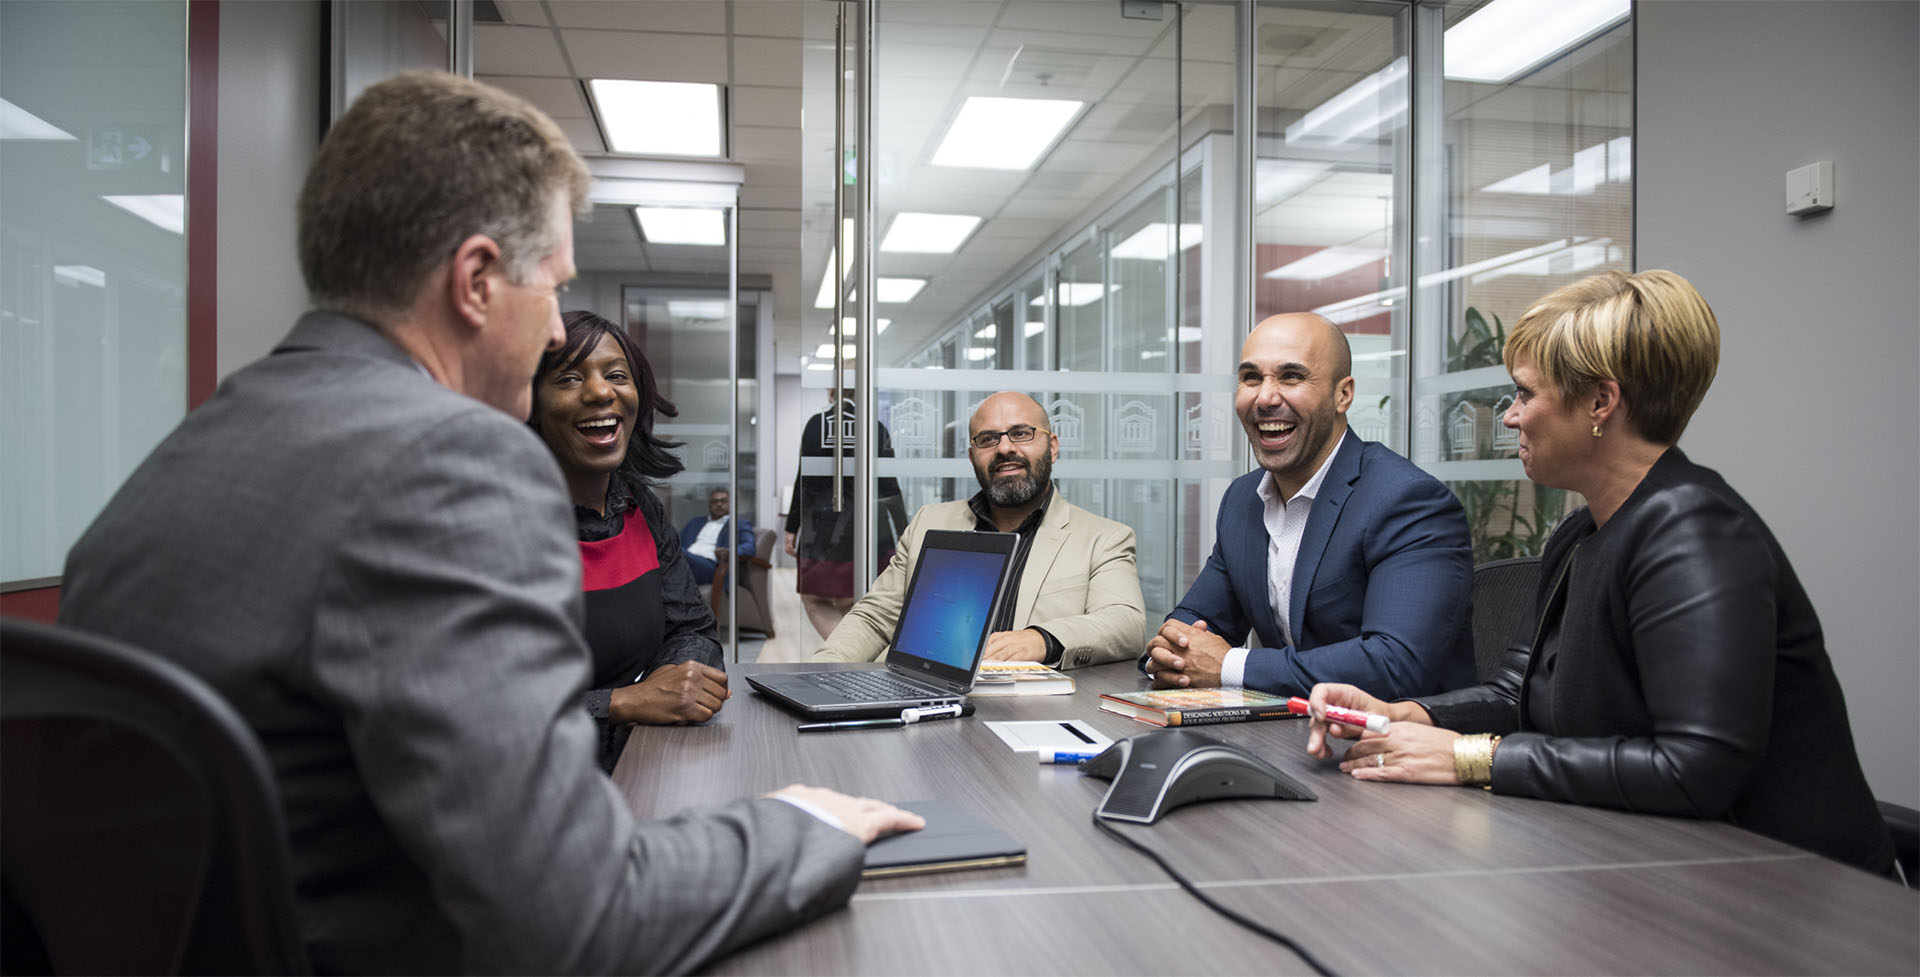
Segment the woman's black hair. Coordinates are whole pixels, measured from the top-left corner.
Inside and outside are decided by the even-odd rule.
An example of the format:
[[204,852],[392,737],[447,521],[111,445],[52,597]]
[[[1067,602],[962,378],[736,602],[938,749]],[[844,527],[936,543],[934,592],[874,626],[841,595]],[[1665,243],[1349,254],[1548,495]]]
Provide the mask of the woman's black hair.
[[577,310],[562,315],[566,338],[564,347],[543,354],[533,381],[536,404],[540,381],[555,371],[575,368],[589,356],[603,336],[611,336],[618,343],[636,380],[639,407],[632,436],[620,471],[637,484],[678,474],[684,469],[684,464],[671,450],[683,444],[656,437],[653,432],[656,414],[677,417],[677,407],[661,395],[649,362],[624,329],[591,311]]

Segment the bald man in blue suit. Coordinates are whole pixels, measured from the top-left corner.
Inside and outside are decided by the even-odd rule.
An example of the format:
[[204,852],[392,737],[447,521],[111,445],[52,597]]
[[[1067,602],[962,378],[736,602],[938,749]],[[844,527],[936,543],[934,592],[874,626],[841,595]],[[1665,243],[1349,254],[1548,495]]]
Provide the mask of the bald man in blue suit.
[[1472,551],[1463,509],[1445,486],[1382,444],[1363,441],[1347,429],[1346,417],[1354,389],[1347,338],[1331,323],[1318,315],[1294,314],[1267,318],[1248,336],[1237,372],[1236,408],[1260,468],[1232,482],[1218,511],[1215,548],[1198,577],[1150,643],[1140,663],[1158,687],[1223,686],[1304,695],[1318,682],[1350,682],[1389,698],[1442,691],[1475,683],[1470,606]]

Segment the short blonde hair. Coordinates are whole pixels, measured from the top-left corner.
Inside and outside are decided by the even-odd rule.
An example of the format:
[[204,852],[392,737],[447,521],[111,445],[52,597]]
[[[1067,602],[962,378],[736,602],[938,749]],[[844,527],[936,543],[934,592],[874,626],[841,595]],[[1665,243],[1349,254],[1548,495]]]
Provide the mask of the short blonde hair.
[[485,235],[499,244],[506,273],[515,284],[523,284],[557,245],[549,228],[556,195],[564,195],[576,214],[586,207],[591,174],[555,123],[531,104],[505,91],[443,72],[418,71],[399,75],[367,88],[326,134],[308,171],[299,201],[298,254],[313,306],[378,322],[409,308],[427,277],[471,235]]
[[1520,357],[1530,359],[1546,384],[1564,395],[1585,395],[1602,379],[1619,383],[1627,408],[1628,423],[1641,436],[1657,444],[1675,444],[1716,376],[1721,337],[1714,312],[1684,277],[1667,270],[1649,270],[1634,274],[1611,271],[1568,284],[1544,297],[1518,320],[1505,344],[1503,358],[1509,370]]

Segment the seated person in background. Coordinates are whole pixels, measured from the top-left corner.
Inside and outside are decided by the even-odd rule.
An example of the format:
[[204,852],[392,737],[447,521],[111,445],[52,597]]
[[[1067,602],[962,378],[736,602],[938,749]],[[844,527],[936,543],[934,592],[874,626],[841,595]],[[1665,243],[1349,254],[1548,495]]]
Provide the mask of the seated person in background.
[[669,450],[677,445],[654,436],[655,413],[677,416],[677,408],[660,395],[649,362],[621,328],[590,311],[575,311],[564,314],[565,344],[543,355],[533,383],[532,425],[557,460],[573,503],[585,592],[585,636],[593,657],[592,689],[585,694],[586,711],[600,724],[599,763],[611,772],[634,724],[684,724],[708,721],[729,696],[722,649],[715,638],[715,622],[649,480],[680,473],[683,464]]
[[1080,509],[1059,496],[1051,483],[1052,465],[1059,453],[1059,441],[1046,427],[1047,417],[1040,405],[1024,394],[1000,391],[984,400],[969,422],[970,456],[981,490],[968,500],[927,505],[910,520],[891,562],[812,657],[828,661],[876,661],[883,656],[897,624],[906,587],[914,568],[919,543],[929,529],[1018,532],[1022,540],[1015,557],[1015,600],[1004,605],[983,654],[986,659],[1034,661],[1069,669],[1132,657],[1144,627],[1144,608],[1135,562],[1135,535],[1131,528]]
[[[1382,444],[1362,441],[1347,429],[1346,415],[1354,396],[1349,344],[1338,328],[1317,314],[1289,314],[1264,319],[1243,343],[1235,405],[1259,469],[1232,482],[1218,509],[1215,548],[1197,578],[1140,658],[1156,687],[1240,686],[1284,695],[1303,694],[1319,681],[1354,682],[1405,695],[1459,688],[1476,680],[1470,616],[1472,553],[1463,508],[1445,486]],[[1251,631],[1255,641],[1234,646]]]
[[[730,495],[726,488],[716,488],[709,494],[708,518],[696,517],[688,522],[681,532],[681,545],[697,583],[708,584],[713,582],[718,563],[729,560],[729,545],[734,537],[730,512]],[[737,551],[740,556],[755,556],[754,530],[751,521],[740,519]]]
[[60,613],[63,624],[133,643],[194,672],[224,695],[260,739],[283,805],[298,926],[315,973],[679,973],[842,906],[858,883],[866,840],[922,821],[882,803],[804,786],[643,822],[594,763],[595,729],[579,705],[593,657],[582,639],[581,560],[561,470],[526,422],[540,353],[564,342],[556,290],[573,275],[572,214],[586,210],[591,175],[556,124],[517,96],[445,73],[411,72],[369,86],[326,132],[311,162],[298,205],[298,258],[314,306],[270,355],[232,374],[142,461],[68,555]]
[[[1657,270],[1594,276],[1553,291],[1516,322],[1503,352],[1517,392],[1502,422],[1519,433],[1519,455],[1531,480],[1583,494],[1589,505],[1566,516],[1546,545],[1538,601],[1538,616],[1493,682],[1392,703],[1345,684],[1319,685],[1310,694],[1315,716],[1328,704],[1383,713],[1393,720],[1384,734],[1368,733],[1349,749],[1340,768],[1363,780],[1486,785],[1501,793],[1683,817],[1720,819],[1870,871],[1891,874],[1893,845],[1857,760],[1844,703],[1815,612],[1781,547],[1756,512],[1716,472],[1692,463],[1675,444],[1716,373],[1721,333],[1706,301],[1680,275]],[[1356,730],[1313,720],[1308,750],[1328,757],[1327,734],[1352,738]]]

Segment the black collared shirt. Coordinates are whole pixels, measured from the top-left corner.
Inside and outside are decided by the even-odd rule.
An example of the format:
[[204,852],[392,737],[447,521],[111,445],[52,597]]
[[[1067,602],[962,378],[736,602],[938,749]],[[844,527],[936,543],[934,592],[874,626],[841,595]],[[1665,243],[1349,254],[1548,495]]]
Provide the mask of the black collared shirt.
[[[1049,484],[1046,499],[1015,530],[1019,540],[1013,559],[1010,589],[1017,594],[1033,541],[1054,497],[1054,489]],[[975,518],[975,531],[994,532],[999,531],[992,514],[987,492],[983,489],[966,501]],[[1028,626],[1044,638],[1047,650],[1043,664],[1056,668],[1062,660],[1064,645],[1042,627]],[[994,632],[1011,630],[1016,601],[1008,600],[1003,605],[991,628]]]

